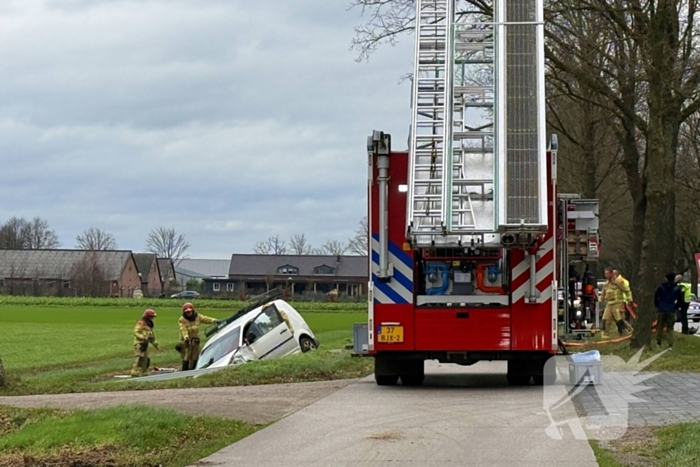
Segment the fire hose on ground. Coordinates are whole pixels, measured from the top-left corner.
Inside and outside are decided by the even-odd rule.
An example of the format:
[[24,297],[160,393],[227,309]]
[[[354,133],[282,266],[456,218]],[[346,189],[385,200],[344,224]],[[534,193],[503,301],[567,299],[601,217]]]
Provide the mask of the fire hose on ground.
[[[580,347],[584,346],[605,344],[621,342],[629,339],[632,337],[632,333],[616,338],[597,341],[583,342],[568,342],[560,340],[560,344],[567,347]],[[636,320],[637,316],[636,312],[633,310],[637,307],[637,303],[633,303],[632,306],[628,305],[624,306],[632,318]],[[654,320],[652,323],[652,333],[654,332],[658,321]]]

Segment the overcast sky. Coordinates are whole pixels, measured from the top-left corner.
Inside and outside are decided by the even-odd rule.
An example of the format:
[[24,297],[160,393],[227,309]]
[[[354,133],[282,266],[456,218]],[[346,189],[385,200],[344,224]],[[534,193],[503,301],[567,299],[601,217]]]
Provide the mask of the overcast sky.
[[410,116],[410,84],[399,80],[413,66],[412,38],[408,35],[397,47],[383,46],[368,62],[356,63],[357,52],[348,49],[356,26],[363,21],[358,10],[348,10],[348,0],[2,0],[0,10],[0,223],[11,217],[44,217],[56,231],[64,248],[74,248],[76,235],[93,226],[114,234],[118,248],[144,251],[147,232],[156,227],[174,227],[189,239],[191,258],[226,258],[232,253],[252,252],[255,243],[277,233],[287,240],[293,233],[305,233],[315,247],[329,239],[345,240],[353,234],[366,210],[366,138],[374,128],[392,133],[395,148],[405,148]]

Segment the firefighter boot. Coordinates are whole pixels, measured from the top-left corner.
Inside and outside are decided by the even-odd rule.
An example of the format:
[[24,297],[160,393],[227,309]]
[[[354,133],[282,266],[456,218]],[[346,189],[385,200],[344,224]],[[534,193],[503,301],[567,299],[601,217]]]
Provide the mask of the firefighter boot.
[[190,363],[190,368],[193,370],[197,368],[197,364],[198,360],[195,360]]
[[189,369],[189,362],[187,361],[182,361],[182,371],[188,371]]
[[626,328],[623,320],[617,320],[616,323],[619,335],[622,336],[625,334]]
[[612,327],[613,329],[613,324],[614,320],[612,319],[606,319],[604,320],[605,328],[601,337],[604,340],[610,338]]

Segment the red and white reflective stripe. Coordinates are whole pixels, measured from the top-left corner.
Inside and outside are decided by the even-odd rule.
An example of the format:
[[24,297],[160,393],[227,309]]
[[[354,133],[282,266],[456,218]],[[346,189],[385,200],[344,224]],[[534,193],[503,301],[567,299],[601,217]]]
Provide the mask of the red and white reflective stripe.
[[374,348],[374,335],[373,331],[374,327],[374,286],[373,281],[369,281],[368,286],[368,349],[373,352]]
[[[540,294],[535,303],[544,303],[552,298],[552,284],[554,277],[554,269],[555,261],[554,248],[555,244],[553,236],[549,236],[537,252],[536,274],[536,278],[537,289]],[[512,269],[512,282],[516,287],[512,293],[512,303],[514,304],[523,301],[530,288],[530,284],[529,255],[525,255],[523,259],[516,265]]]

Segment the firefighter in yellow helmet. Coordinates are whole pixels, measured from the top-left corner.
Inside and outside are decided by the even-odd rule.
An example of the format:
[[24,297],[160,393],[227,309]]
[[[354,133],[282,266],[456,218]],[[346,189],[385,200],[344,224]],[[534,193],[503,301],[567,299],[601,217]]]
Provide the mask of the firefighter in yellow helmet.
[[199,328],[200,324],[207,324],[220,323],[220,320],[199,314],[195,310],[193,304],[188,302],[183,305],[182,310],[183,312],[178,321],[180,334],[180,341],[176,346],[176,350],[181,354],[182,367],[182,371],[185,371],[196,368],[200,347]]
[[153,320],[157,315],[155,311],[151,309],[146,309],[141,319],[137,322],[133,332],[134,336],[134,344],[135,360],[131,370],[131,376],[135,377],[140,376],[147,376],[150,364],[150,359],[148,353],[148,347],[150,343],[159,351],[159,346],[154,333],[154,324]]
[[633,307],[633,298],[631,289],[629,285],[629,281],[616,269],[613,269],[613,274],[617,280],[622,281],[619,288],[622,294],[622,299],[624,303],[622,312],[621,317],[622,322],[621,325],[618,321],[618,327],[622,327],[622,330],[626,330],[626,332],[631,334],[633,332],[633,328],[625,318],[626,318],[625,312],[627,307]]
[[631,292],[628,285],[619,276],[615,276],[613,269],[609,267],[605,269],[605,276],[607,280],[603,288],[602,295],[602,301],[606,301],[606,306],[603,318],[605,325],[605,331],[602,336],[605,340],[611,332],[614,326],[617,327],[620,336],[623,336],[627,330],[624,321],[624,313],[625,299],[629,297],[631,300]]

